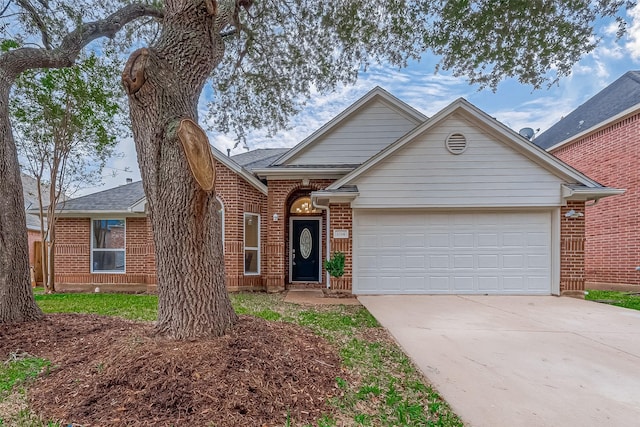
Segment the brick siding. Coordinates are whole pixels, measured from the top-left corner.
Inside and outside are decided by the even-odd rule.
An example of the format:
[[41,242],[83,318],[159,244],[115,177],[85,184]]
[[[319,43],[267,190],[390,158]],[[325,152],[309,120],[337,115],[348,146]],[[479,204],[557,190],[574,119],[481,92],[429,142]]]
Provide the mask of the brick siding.
[[586,216],[571,218],[566,217],[565,214],[572,209],[580,213],[585,213],[585,203],[582,201],[569,201],[566,206],[561,208],[560,231],[560,290],[561,294],[585,290],[585,220]]
[[640,263],[640,112],[626,118],[557,150],[553,151],[554,155],[603,185],[627,190],[625,194],[602,199],[596,205],[586,207],[586,227],[585,266],[587,286],[594,284],[640,285],[640,272],[634,270]]
[[[345,254],[345,269],[343,277],[339,278],[331,278],[331,286],[332,290],[341,291],[352,291],[353,255],[352,251],[353,243],[353,228],[352,230],[353,217],[352,210],[349,203],[345,204],[334,204],[330,205],[330,209],[331,233],[331,251],[335,252],[339,251]],[[333,232],[337,229],[348,231],[349,237],[345,239],[341,238],[337,239],[333,237]]]
[[[267,222],[268,235],[264,255],[267,259],[266,270],[266,289],[271,292],[283,290],[287,287],[299,287],[314,286],[321,287],[326,280],[323,268],[320,282],[312,284],[291,284],[289,276],[289,252],[288,248],[289,234],[289,209],[292,203],[296,198],[308,195],[313,191],[323,189],[334,181],[326,180],[310,180],[309,185],[303,185],[302,180],[269,180],[268,184],[269,188]],[[321,250],[321,259],[324,260],[326,256],[325,244],[326,240],[326,212],[322,210]],[[278,214],[278,221],[273,221],[274,214]]]
[[[85,290],[97,285],[117,285],[116,290],[143,286],[154,291],[156,283],[155,255],[151,221],[146,217],[131,217],[126,219],[126,270],[125,274],[91,273],[90,269],[91,249],[91,218],[60,218],[57,224],[57,239],[55,264],[57,285],[59,289],[78,289],[83,285]],[[265,256],[268,229],[265,224],[267,211],[266,196],[221,163],[216,162],[216,195],[222,202],[224,208],[225,228],[225,266],[228,290],[264,290],[263,275],[244,276],[244,224],[243,217],[245,211],[260,214],[261,222],[261,272],[266,271],[267,260]]]

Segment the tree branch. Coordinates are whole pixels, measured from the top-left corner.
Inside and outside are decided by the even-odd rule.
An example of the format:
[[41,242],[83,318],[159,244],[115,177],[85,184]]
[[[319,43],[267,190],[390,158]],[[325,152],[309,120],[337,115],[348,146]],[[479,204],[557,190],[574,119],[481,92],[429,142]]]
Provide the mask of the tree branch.
[[50,50],[39,48],[21,48],[9,51],[0,56],[0,78],[12,80],[24,70],[36,68],[56,68],[72,66],[83,48],[94,40],[103,37],[113,38],[118,31],[126,24],[144,16],[159,18],[163,17],[163,11],[147,5],[133,4],[124,7],[102,20],[82,24],[65,36],[58,47]]
[[28,12],[41,34],[43,44],[46,49],[51,49],[49,33],[46,25],[42,19],[39,12],[34,8],[28,0],[16,0],[16,3]]
[[0,17],[4,15],[4,14],[8,9],[11,4],[11,0],[8,0],[6,4],[0,12]]

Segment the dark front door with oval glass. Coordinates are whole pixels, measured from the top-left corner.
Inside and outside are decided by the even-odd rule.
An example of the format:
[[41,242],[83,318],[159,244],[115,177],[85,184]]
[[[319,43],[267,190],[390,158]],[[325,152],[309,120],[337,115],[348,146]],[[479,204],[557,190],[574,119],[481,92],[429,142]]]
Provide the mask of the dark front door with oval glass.
[[291,225],[291,282],[320,282],[321,263],[320,254],[320,222],[319,218],[313,219],[297,219],[293,218]]

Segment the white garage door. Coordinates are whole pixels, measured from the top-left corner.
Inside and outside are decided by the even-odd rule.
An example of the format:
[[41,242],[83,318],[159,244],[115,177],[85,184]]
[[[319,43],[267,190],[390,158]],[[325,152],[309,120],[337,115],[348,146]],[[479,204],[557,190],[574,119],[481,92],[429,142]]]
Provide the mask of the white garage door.
[[551,212],[499,212],[465,213],[457,212],[439,213],[376,211],[354,210],[354,294],[551,294]]

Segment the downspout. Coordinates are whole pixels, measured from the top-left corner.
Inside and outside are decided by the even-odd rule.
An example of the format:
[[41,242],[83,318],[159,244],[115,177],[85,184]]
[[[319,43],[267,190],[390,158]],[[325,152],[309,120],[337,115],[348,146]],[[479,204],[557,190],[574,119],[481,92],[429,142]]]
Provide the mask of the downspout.
[[[312,199],[312,207],[319,209],[326,211],[326,259],[328,262],[330,258],[330,211],[329,205],[320,205],[316,203],[316,199]],[[326,280],[326,288],[329,289],[330,287],[330,276],[328,272],[325,272]]]

